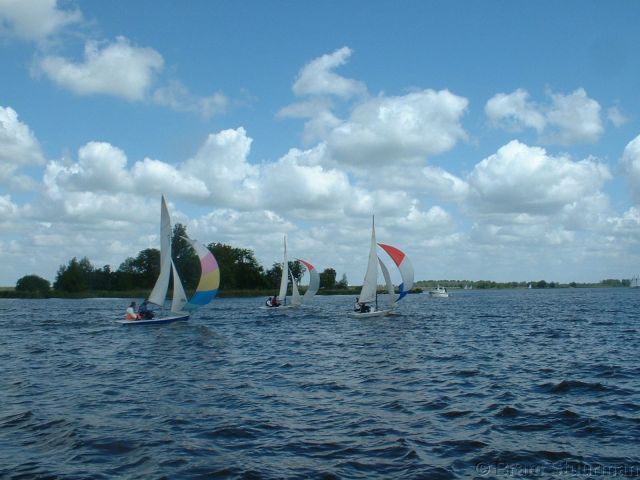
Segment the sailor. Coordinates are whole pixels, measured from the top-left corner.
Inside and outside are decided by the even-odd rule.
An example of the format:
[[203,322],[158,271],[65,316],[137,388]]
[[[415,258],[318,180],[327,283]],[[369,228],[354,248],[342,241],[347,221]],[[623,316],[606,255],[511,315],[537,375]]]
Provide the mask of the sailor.
[[128,320],[136,320],[140,319],[140,315],[136,312],[136,303],[134,300],[126,310],[125,319]]
[[154,315],[154,312],[149,309],[148,306],[148,299],[145,299],[140,306],[138,310],[139,317],[143,319],[153,319]]

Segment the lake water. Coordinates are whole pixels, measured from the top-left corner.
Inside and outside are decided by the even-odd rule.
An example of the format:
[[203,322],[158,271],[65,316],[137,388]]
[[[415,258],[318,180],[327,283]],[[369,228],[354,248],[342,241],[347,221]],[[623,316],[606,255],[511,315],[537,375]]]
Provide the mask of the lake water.
[[434,299],[425,294],[406,297],[396,317],[362,321],[346,317],[354,298],[316,296],[311,307],[287,314],[257,309],[265,299],[216,299],[186,323],[152,326],[119,326],[112,321],[122,317],[130,299],[50,300],[0,300],[0,478],[112,479],[281,478],[443,479],[450,478],[640,478],[640,290],[620,289],[461,291],[446,299]]

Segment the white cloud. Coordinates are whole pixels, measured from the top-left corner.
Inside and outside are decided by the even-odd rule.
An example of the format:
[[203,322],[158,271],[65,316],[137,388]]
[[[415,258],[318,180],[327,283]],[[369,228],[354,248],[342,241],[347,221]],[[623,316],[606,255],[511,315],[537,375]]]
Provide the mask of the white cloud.
[[0,165],[4,164],[21,165],[38,165],[44,163],[44,158],[38,141],[27,125],[19,121],[17,112],[10,107],[0,107]]
[[444,152],[452,148],[458,140],[466,138],[466,134],[460,123],[461,117],[465,113],[468,103],[466,99],[455,95],[446,90],[440,91],[424,90],[397,97],[382,97],[368,100],[354,108],[349,120],[343,123],[332,131],[327,141],[330,157],[341,164],[369,167],[377,165],[398,165],[423,161],[424,157]]
[[640,202],[640,134],[625,146],[622,158],[622,164],[630,182],[632,193],[637,203]]
[[29,176],[18,173],[20,168],[43,164],[45,160],[38,141],[27,125],[19,121],[17,113],[11,107],[0,107],[0,184],[16,191],[25,191],[37,189],[36,182]]
[[580,88],[569,95],[551,94],[552,104],[547,114],[547,119],[552,131],[548,141],[562,145],[571,145],[579,143],[595,143],[605,131],[600,116],[601,107],[595,100],[588,98],[584,89]]
[[155,75],[163,68],[164,61],[161,55],[154,49],[135,47],[130,44],[129,40],[123,37],[117,37],[115,42],[101,46],[97,41],[90,41],[85,44],[84,63],[74,63],[62,57],[51,56],[45,57],[38,62],[39,68],[52,80],[61,86],[81,95],[98,94],[105,94],[124,98],[131,101],[144,99],[154,80]]
[[485,106],[485,113],[493,123],[500,125],[510,130],[520,130],[523,126],[533,128],[539,132],[543,130],[546,124],[546,120],[539,107],[529,100],[529,93],[522,89],[518,89],[510,94],[499,93],[489,100]]
[[156,89],[153,93],[152,97],[154,102],[160,105],[169,107],[177,111],[193,112],[197,113],[205,119],[217,114],[224,113],[228,104],[228,100],[222,93],[216,93],[207,97],[203,97],[197,96],[189,92],[187,88],[181,83],[177,81],[173,81],[164,86]]
[[610,122],[616,127],[620,127],[629,122],[631,120],[626,116],[625,116],[619,108],[614,106],[607,109],[607,117]]
[[497,153],[486,158],[476,165],[468,179],[471,189],[471,198],[474,208],[487,212],[502,213],[514,213],[549,214],[558,213],[563,206],[597,193],[605,181],[612,177],[606,166],[591,159],[573,161],[563,156],[553,157],[541,148],[528,146],[517,141],[513,141],[499,149]]
[[580,88],[568,95],[549,93],[551,100],[549,105],[539,105],[530,101],[528,92],[521,88],[510,94],[499,93],[488,101],[485,107],[485,113],[493,124],[509,129],[519,129],[523,127],[534,128],[538,133],[542,142],[549,144],[571,145],[581,143],[594,143],[600,138],[604,131],[600,114],[601,108],[598,102],[588,97],[584,89]]
[[0,33],[9,33],[26,40],[41,41],[54,34],[66,26],[82,20],[82,13],[76,9],[60,9],[58,0],[0,0]]
[[308,95],[334,95],[345,99],[357,95],[366,93],[366,86],[361,82],[345,78],[334,73],[333,70],[338,67],[345,64],[352,53],[351,49],[347,47],[343,47],[330,54],[326,54],[313,60],[302,68],[293,86],[294,93],[299,96]]

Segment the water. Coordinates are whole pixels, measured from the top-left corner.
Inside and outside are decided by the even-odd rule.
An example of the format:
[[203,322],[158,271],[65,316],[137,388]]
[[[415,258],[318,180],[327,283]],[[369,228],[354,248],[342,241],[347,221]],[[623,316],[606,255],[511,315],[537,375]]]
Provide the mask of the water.
[[353,297],[315,297],[312,308],[286,314],[256,309],[265,299],[217,299],[186,323],[139,327],[116,325],[130,299],[52,300],[0,300],[0,478],[110,479],[115,478],[363,478],[607,478],[640,477],[640,291],[629,289],[564,289],[560,290],[461,291],[446,299],[431,299],[426,294],[408,296],[398,317],[362,321],[345,317]]

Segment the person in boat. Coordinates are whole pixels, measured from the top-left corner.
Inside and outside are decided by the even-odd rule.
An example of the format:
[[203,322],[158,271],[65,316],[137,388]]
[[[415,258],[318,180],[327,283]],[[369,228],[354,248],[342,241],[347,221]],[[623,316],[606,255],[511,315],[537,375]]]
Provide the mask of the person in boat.
[[274,295],[272,299],[271,300],[271,306],[274,307],[279,307],[280,305],[279,300],[278,302],[278,297]]
[[137,302],[133,301],[126,310],[125,317],[126,320],[138,320],[140,319],[140,315],[136,312],[136,303]]
[[153,311],[149,309],[148,300],[149,299],[145,299],[140,306],[138,310],[138,314],[141,319],[153,319],[154,317],[154,313]]
[[367,313],[370,311],[370,307],[364,303],[359,302],[358,296],[357,298],[356,296],[356,301],[354,309],[357,312],[363,313]]

